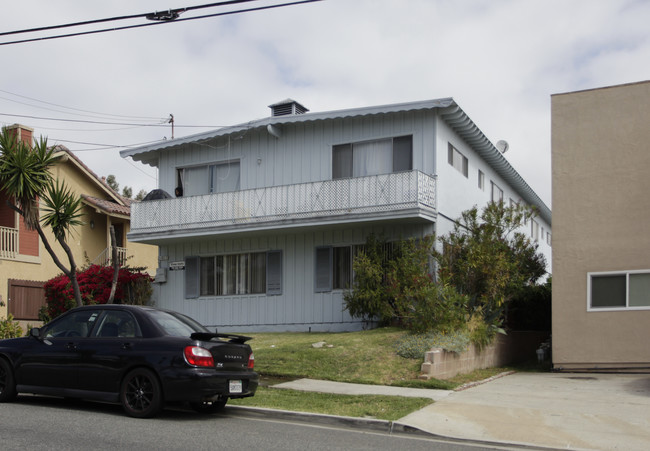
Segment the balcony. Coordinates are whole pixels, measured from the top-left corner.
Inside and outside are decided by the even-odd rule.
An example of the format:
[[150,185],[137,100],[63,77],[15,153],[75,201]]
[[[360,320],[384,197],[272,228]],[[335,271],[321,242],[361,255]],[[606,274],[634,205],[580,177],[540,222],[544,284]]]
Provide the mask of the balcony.
[[347,223],[384,219],[417,218],[433,221],[436,215],[436,177],[415,171],[397,173],[270,187],[207,195],[140,202],[131,205],[131,230],[128,236],[130,241],[153,242],[169,239],[222,234],[226,233],[328,224]]
[[[112,255],[112,248],[108,247],[101,252],[91,263],[101,266],[113,266]],[[125,266],[127,259],[127,249],[122,247],[117,247],[117,259],[120,266]]]
[[16,259],[19,253],[19,236],[18,229],[5,227],[0,227],[0,259]]

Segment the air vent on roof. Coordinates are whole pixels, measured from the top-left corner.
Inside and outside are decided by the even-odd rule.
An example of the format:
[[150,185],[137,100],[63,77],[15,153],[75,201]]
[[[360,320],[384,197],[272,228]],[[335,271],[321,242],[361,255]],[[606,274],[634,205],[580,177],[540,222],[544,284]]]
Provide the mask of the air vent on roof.
[[272,110],[272,117],[279,116],[292,115],[303,114],[310,111],[302,105],[295,101],[291,99],[287,99],[285,100],[269,106]]

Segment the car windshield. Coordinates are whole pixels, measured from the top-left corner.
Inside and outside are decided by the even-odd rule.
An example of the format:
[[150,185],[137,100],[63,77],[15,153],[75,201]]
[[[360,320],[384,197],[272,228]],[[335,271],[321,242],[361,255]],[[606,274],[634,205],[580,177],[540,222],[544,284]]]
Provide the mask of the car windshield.
[[195,332],[210,332],[204,326],[190,318],[183,315],[168,312],[164,311],[154,310],[149,313],[151,318],[168,336],[188,337]]

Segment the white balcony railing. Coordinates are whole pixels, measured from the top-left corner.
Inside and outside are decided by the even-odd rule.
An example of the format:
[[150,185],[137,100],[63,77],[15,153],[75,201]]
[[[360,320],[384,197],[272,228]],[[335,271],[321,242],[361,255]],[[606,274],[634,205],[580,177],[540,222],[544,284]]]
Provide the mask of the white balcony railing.
[[340,215],[369,215],[385,216],[415,209],[423,211],[431,215],[435,214],[436,178],[418,171],[396,173],[262,188],[232,192],[134,203],[131,207],[131,232],[128,236],[138,239],[150,233],[160,234],[166,232],[174,234],[178,231],[193,229],[218,228],[232,229],[247,224],[251,226],[284,221],[297,221],[321,218],[325,219]]
[[[110,247],[103,250],[91,263],[101,266],[112,266],[112,250]],[[120,266],[124,266],[126,264],[127,256],[127,249],[122,247],[117,247],[117,258]]]
[[19,236],[18,229],[5,227],[0,227],[0,258],[5,259],[15,259],[19,253]]

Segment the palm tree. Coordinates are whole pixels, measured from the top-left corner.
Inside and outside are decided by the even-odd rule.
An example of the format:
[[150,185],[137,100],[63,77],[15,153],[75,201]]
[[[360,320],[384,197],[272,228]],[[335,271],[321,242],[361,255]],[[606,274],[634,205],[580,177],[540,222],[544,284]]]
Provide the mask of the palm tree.
[[[71,281],[77,306],[83,305],[76,275],[77,267],[71,250],[66,241],[75,226],[81,225],[82,207],[81,199],[62,183],[54,179],[49,169],[54,165],[57,159],[53,148],[48,148],[46,139],[40,138],[33,148],[23,141],[18,141],[14,133],[3,130],[0,134],[0,187],[8,196],[7,204],[22,216],[28,230],[36,230],[48,252],[57,266]],[[62,263],[54,251],[43,231],[42,226],[50,227],[57,242],[61,245],[69,260],[69,268]],[[42,203],[43,216],[39,215],[39,198]]]

